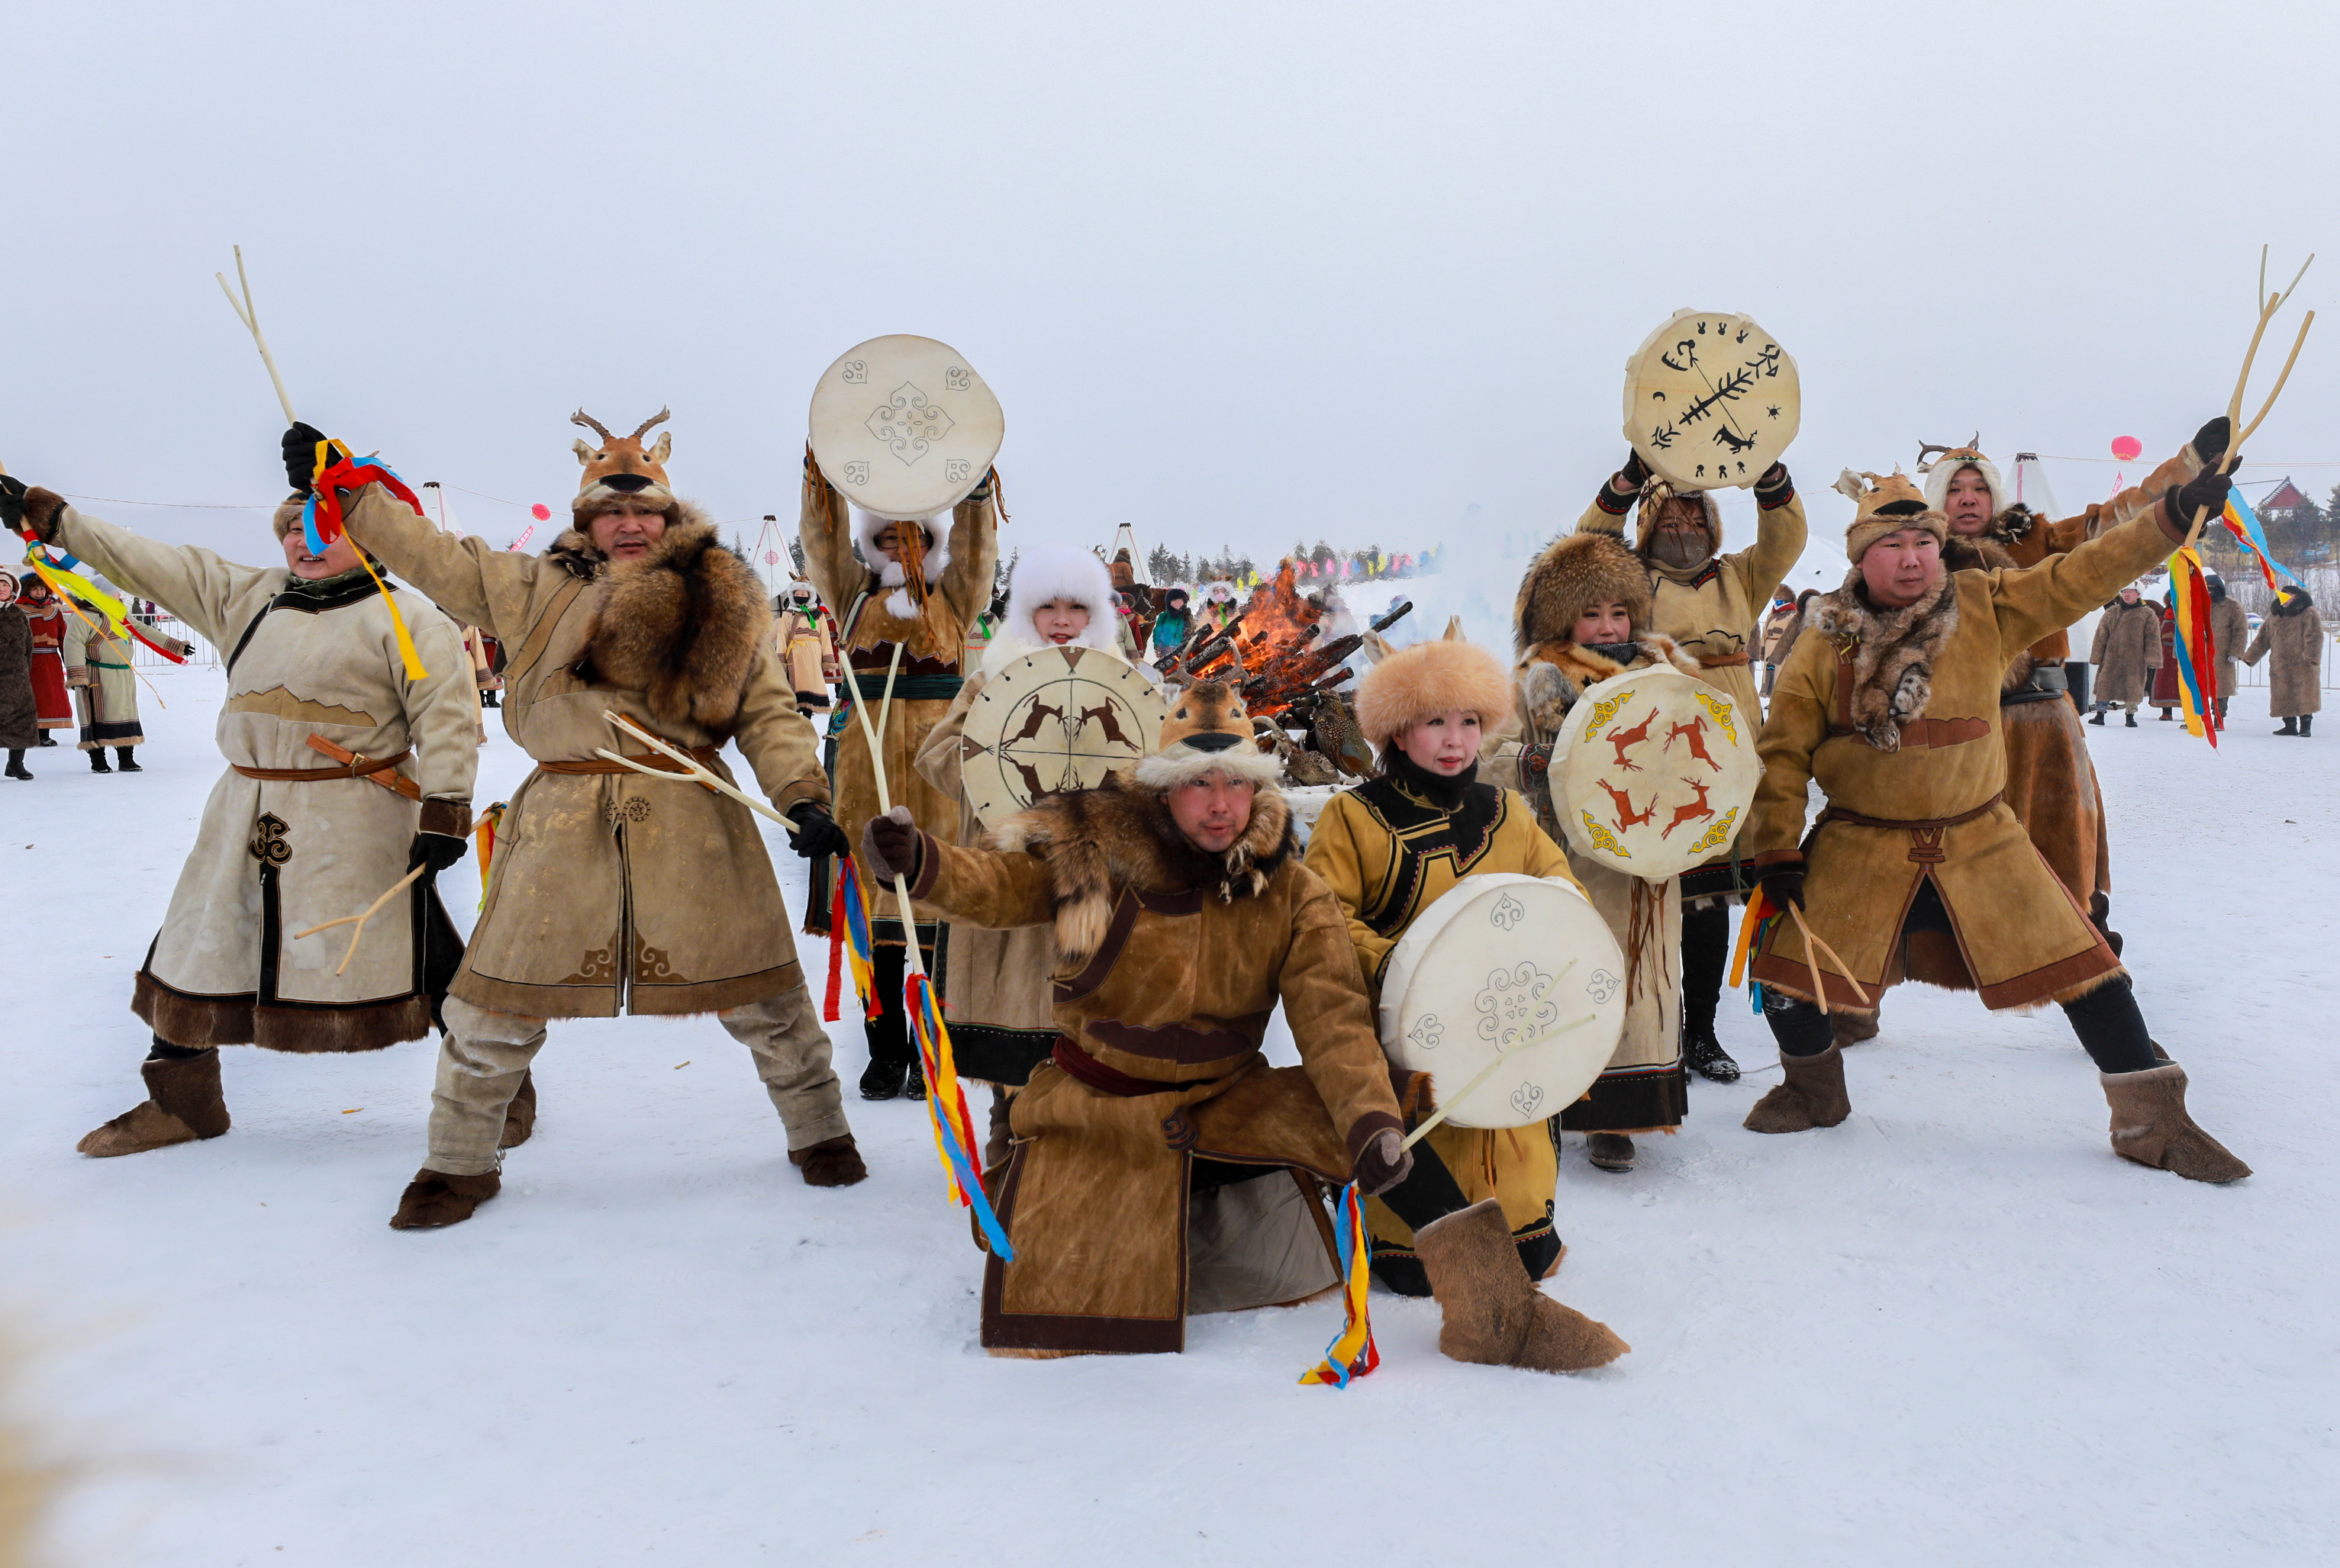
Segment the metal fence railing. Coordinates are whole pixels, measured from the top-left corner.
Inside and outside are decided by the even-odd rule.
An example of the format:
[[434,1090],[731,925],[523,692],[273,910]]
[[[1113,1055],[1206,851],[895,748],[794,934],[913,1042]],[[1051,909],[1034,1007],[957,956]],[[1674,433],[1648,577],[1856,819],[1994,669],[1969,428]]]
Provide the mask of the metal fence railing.
[[[137,619],[160,634],[193,644],[193,650],[186,660],[187,664],[217,667],[220,663],[219,652],[206,641],[198,636],[174,617],[158,610],[150,615],[138,615]],[[133,641],[132,666],[137,668],[163,666],[171,662],[144,646]]]

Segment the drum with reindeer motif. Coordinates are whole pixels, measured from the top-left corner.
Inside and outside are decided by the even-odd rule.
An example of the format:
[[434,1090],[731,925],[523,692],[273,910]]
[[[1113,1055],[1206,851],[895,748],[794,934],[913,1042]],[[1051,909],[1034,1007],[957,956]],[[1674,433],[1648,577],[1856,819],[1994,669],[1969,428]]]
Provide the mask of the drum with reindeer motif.
[[996,398],[962,354],[930,338],[901,334],[873,339],[850,349],[821,374],[809,409],[808,440],[815,459],[827,479],[854,505],[878,516],[898,520],[930,518],[951,508],[983,481],[1004,439],[1004,417]]
[[1379,1027],[1385,1052],[1399,1068],[1433,1076],[1432,1098],[1455,1126],[1485,1129],[1520,1128],[1547,1119],[1581,1098],[1608,1064],[1622,1035],[1627,1008],[1626,965],[1617,942],[1585,894],[1572,883],[1512,873],[1467,875],[1418,914],[1393,950],[1383,971]]
[[1783,453],[1800,427],[1800,391],[1797,364],[1762,329],[1743,314],[1683,310],[1661,325],[1629,360],[1624,390],[1624,435],[1651,470],[1681,490],[1751,487]]
[[1728,695],[1669,665],[1626,671],[1586,688],[1570,711],[1553,746],[1549,775],[1554,808],[1572,847],[1581,854],[1628,875],[1659,883],[1681,874],[1727,852],[1751,804],[1761,770],[1755,748],[1761,715],[1741,707]]
[[961,735],[962,784],[969,806],[987,827],[994,827],[1046,795],[1095,787],[1111,769],[1125,772],[1150,751],[1167,717],[1167,704],[1143,673],[1110,653],[1079,646],[1044,648],[1007,664],[988,677],[970,704]]

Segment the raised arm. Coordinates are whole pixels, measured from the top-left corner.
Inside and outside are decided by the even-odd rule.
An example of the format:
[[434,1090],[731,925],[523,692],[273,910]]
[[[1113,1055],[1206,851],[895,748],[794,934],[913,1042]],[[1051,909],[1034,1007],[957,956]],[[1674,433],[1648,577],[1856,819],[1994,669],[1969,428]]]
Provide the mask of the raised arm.
[[[2186,537],[2186,529],[2173,521],[2173,511],[2195,488],[2191,486],[2065,554],[2049,557],[2035,567],[1990,573],[1991,592],[2003,649],[2010,656],[2050,632],[2066,627],[2166,557]],[[2207,484],[2216,478],[2222,505],[2225,477],[2206,474],[2195,484]]]
[[996,560],[996,519],[994,495],[996,475],[989,475],[974,493],[956,507],[949,536],[950,560],[937,585],[963,624],[969,623],[988,606],[993,594]]
[[1750,603],[1767,603],[1801,556],[1809,535],[1806,514],[1784,464],[1774,462],[1753,488],[1758,508],[1758,536],[1753,547],[1724,558],[1739,576]]
[[479,537],[458,538],[443,531],[376,483],[343,498],[343,513],[349,537],[460,623],[477,626],[501,640],[517,641],[529,629],[530,599],[547,568],[540,557],[496,549]]
[[848,502],[827,480],[808,451],[805,459],[798,537],[804,552],[806,575],[826,605],[841,622],[851,614],[854,602],[873,581],[873,573],[853,554],[853,530]]
[[52,492],[34,488],[24,497],[24,519],[38,537],[91,563],[103,575],[133,596],[151,599],[216,646],[223,644],[227,608],[263,575],[263,569],[238,565],[199,547],[174,547],[146,539],[117,526],[78,512]]
[[1635,503],[1650,473],[1636,451],[1630,450],[1624,466],[1605,481],[1578,522],[1576,531],[1602,533],[1622,537],[1625,517]]

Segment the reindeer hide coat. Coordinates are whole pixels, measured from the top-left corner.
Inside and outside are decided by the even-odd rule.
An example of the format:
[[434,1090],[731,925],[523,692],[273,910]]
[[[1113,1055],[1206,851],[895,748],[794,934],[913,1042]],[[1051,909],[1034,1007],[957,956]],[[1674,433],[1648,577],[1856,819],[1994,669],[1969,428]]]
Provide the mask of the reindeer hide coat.
[[[611,566],[580,531],[566,530],[542,556],[521,556],[448,534],[372,485],[347,510],[349,533],[460,621],[479,626],[508,649],[502,720],[508,734],[539,764],[514,793],[496,835],[489,892],[451,993],[482,1010],[534,1018],[717,1012],[783,994],[803,984],[787,915],[757,818],[742,804],[690,781],[610,770],[597,750],[656,758],[607,722],[612,711],[683,750],[736,743],[776,810],[828,798],[814,731],[799,713],[771,642],[763,585],[687,507],[642,559]],[[729,782],[734,776],[718,758],[708,764]]]
[[[958,919],[997,927],[1052,926],[1059,960],[1052,982],[1055,1020],[1064,1041],[1012,1102],[1013,1156],[991,1179],[1016,1258],[988,1260],[983,1297],[982,1343],[992,1349],[1046,1353],[1175,1351],[1183,1348],[1188,1292],[1186,1224],[1191,1159],[1293,1168],[1330,1184],[1347,1181],[1355,1152],[1380,1131],[1403,1128],[1343,911],[1329,889],[1301,863],[1289,807],[1275,792],[1258,793],[1247,833],[1224,854],[1205,854],[1179,835],[1160,796],[1110,775],[1101,788],[1049,797],[1000,827],[993,849],[955,848],[928,833],[913,895]],[[1292,1026],[1303,1065],[1268,1068],[1259,1045],[1279,1001]]]
[[[1758,749],[1765,764],[1746,839],[1758,868],[1790,863],[1805,866],[1804,912],[1814,932],[1839,953],[1870,997],[1864,1004],[1839,975],[1823,971],[1829,1001],[1859,1010],[1873,1006],[1881,989],[1906,977],[1980,992],[1987,1006],[2005,1009],[2077,997],[2119,971],[2117,960],[2077,899],[2049,868],[2003,798],[2008,780],[1998,700],[2001,674],[2014,655],[2087,612],[2169,551],[2155,507],[2066,554],[2028,569],[1949,571],[1913,606],[1882,612],[1869,605],[1857,567],[1841,588],[1811,602],[1806,629],[1778,684]],[[1752,963],[1754,979],[1794,996],[1813,996],[1813,973],[1795,922],[1780,921]],[[1931,877],[1948,912],[1956,938],[1901,937],[1901,924],[1922,880]],[[1808,784],[1817,777],[1829,805],[1808,838],[1804,831]]]
[[[295,932],[362,911],[405,874],[416,830],[465,833],[478,754],[469,678],[458,628],[411,589],[392,590],[429,676],[409,678],[382,596],[362,575],[322,596],[292,589],[287,568],[239,566],[201,547],[165,546],[63,507],[46,524],[44,536],[93,564],[126,592],[155,601],[223,653],[228,692],[214,733],[228,769],[213,787],[160,930],[135,980],[132,1008],[162,1040],[188,1048],[246,1042],[291,1052],[371,1050],[424,1036],[431,1024],[431,1001],[460,944],[431,884],[419,883],[368,922],[346,972],[335,975],[352,934],[346,926],[296,939]],[[236,769],[319,771],[337,766],[306,744],[312,735],[376,759],[412,752],[394,771],[420,786],[420,805],[365,778],[255,779]]]
[[2117,598],[2101,612],[2089,656],[2090,663],[2097,666],[2094,699],[2097,704],[2136,705],[2145,702],[2152,674],[2162,662],[2159,616],[2149,604],[2123,605]]
[[2313,605],[2303,601],[2288,613],[2279,602],[2262,620],[2261,626],[2244,656],[2244,662],[2255,666],[2272,652],[2270,705],[2272,717],[2293,718],[2319,713],[2321,662],[2325,638],[2320,616]]

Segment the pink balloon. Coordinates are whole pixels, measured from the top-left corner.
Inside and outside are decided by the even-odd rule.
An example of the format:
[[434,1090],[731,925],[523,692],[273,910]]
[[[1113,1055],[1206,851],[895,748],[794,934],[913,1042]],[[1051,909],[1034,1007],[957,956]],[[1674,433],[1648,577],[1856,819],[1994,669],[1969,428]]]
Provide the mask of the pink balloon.
[[2115,439],[2110,445],[2111,453],[2118,459],[2125,462],[2136,460],[2143,451],[2142,441],[2132,436],[2123,436]]
[[548,521],[551,515],[550,508],[544,503],[536,503],[530,508],[530,514],[538,522]]

